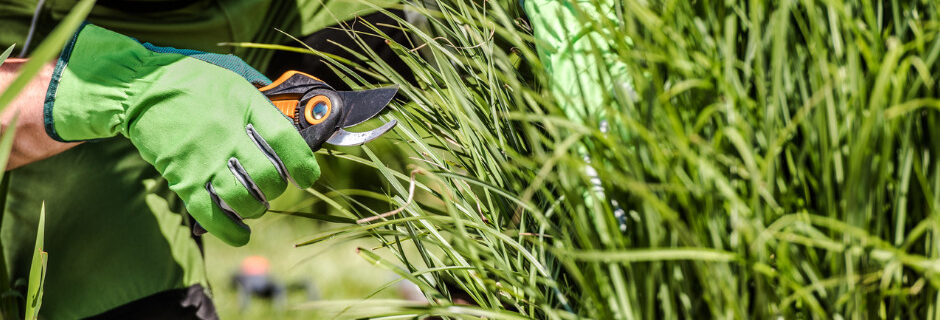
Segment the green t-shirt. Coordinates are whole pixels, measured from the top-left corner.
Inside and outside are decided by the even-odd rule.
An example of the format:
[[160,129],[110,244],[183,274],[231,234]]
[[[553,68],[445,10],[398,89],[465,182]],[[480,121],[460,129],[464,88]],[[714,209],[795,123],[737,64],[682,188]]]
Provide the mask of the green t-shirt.
[[166,290],[197,284],[207,287],[204,264],[198,249],[182,219],[183,205],[152,166],[141,159],[129,141],[122,137],[85,143],[56,156],[10,172],[1,236],[12,279],[26,278],[29,270],[39,211],[44,201],[46,205],[45,251],[49,253],[41,313],[44,319],[71,319],[91,316],[140,298]]
[[[151,165],[142,160],[132,145],[123,136],[100,141],[87,142],[63,153],[9,172],[9,181],[0,236],[12,281],[27,278],[41,204],[46,203],[45,249],[49,254],[41,314],[43,318],[64,319],[91,316],[161,291],[201,284],[206,287],[205,267],[197,246],[183,220],[185,216],[184,206]],[[180,0],[165,0],[170,10],[128,12],[98,4],[86,20],[92,23],[157,45],[239,55],[259,70],[264,70],[272,52],[266,51],[216,46],[221,42],[249,42],[272,43],[289,41],[275,27],[296,35],[307,34],[358,14],[368,13],[367,6],[356,0],[300,0],[296,1],[248,0],[194,0],[180,8]],[[0,0],[0,50],[15,42],[21,46],[25,41],[38,0]],[[46,0],[39,13],[33,42],[29,45],[34,48],[78,0]],[[161,0],[135,0],[152,6]]]

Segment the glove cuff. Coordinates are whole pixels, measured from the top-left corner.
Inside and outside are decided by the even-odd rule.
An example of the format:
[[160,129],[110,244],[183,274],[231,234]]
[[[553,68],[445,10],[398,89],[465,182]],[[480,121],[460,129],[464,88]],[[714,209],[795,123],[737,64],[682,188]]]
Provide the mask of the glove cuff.
[[155,54],[146,49],[133,39],[87,23],[81,26],[66,46],[56,63],[47,92],[43,112],[46,132],[53,139],[66,142],[87,140],[112,137],[121,132],[124,115],[130,100],[141,89],[138,80],[144,76],[155,72],[160,61],[153,61]]
[[88,23],[84,21],[76,30],[73,36],[65,46],[56,63],[45,97],[43,110],[44,120],[44,127],[48,136],[57,141],[64,142],[69,142],[60,137],[55,128],[53,118],[52,112],[58,87],[62,73],[66,66],[71,56],[74,46],[79,34]]

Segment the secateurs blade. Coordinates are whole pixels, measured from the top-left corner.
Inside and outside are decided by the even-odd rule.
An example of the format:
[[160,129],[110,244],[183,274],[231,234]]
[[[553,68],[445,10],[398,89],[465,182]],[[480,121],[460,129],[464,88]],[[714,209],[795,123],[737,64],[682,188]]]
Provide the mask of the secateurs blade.
[[399,90],[397,86],[358,91],[338,91],[316,78],[299,71],[288,71],[271,84],[259,89],[281,112],[293,120],[295,126],[312,150],[318,150],[324,142],[334,145],[345,146],[361,145],[377,138],[390,130],[397,124],[396,120],[389,121],[378,128],[364,132],[350,132],[343,129],[352,127],[372,118],[385,108]]

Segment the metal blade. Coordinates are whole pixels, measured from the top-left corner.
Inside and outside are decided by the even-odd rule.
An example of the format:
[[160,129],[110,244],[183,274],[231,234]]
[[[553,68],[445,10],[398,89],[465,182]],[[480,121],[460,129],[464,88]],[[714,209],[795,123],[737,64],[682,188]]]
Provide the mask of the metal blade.
[[344,104],[344,108],[348,108],[346,117],[340,127],[343,128],[354,126],[372,118],[384,109],[394,97],[398,90],[398,85],[376,89],[357,91],[337,91],[340,96]]
[[366,132],[351,132],[340,129],[333,134],[326,142],[333,145],[344,146],[354,146],[361,145],[377,138],[392,129],[397,124],[397,120],[393,120],[386,123],[380,127]]

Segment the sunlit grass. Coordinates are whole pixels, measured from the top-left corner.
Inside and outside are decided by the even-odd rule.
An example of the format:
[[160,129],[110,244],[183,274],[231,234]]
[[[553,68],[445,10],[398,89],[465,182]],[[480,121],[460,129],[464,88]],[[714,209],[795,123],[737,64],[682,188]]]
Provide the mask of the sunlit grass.
[[[834,314],[856,317],[937,317],[939,275],[936,271],[940,175],[937,171],[937,84],[940,18],[934,2],[754,1],[708,2],[623,0],[616,4],[616,21],[593,21],[589,30],[607,35],[613,59],[626,65],[636,95],[614,91],[603,105],[583,107],[608,116],[570,119],[553,95],[527,24],[518,18],[516,3],[437,0],[433,9],[409,2],[409,8],[425,14],[428,25],[419,28],[400,21],[411,34],[413,43],[390,43],[416,75],[412,84],[375,56],[365,65],[334,64],[356,85],[358,70],[368,70],[402,86],[406,101],[385,117],[399,120],[397,145],[413,159],[409,169],[384,167],[381,156],[366,148],[363,156],[333,155],[371,164],[384,179],[394,207],[405,206],[401,214],[362,225],[353,225],[310,238],[319,245],[330,239],[373,235],[400,259],[378,264],[414,276],[433,306],[404,308],[398,314],[468,315],[448,308],[458,295],[492,318],[530,317],[549,318],[767,318],[772,316],[827,318]],[[354,219],[385,212],[357,204],[355,194],[342,201]],[[411,182],[416,186],[418,203],[406,203]],[[423,254],[416,258],[400,253],[411,248]],[[595,170],[604,194],[591,182]]]

